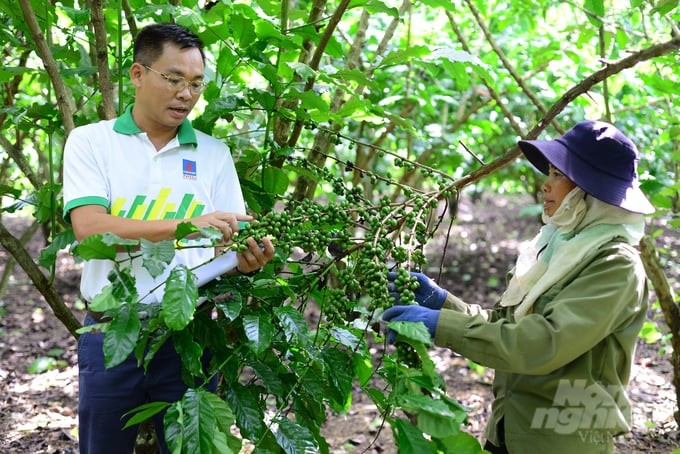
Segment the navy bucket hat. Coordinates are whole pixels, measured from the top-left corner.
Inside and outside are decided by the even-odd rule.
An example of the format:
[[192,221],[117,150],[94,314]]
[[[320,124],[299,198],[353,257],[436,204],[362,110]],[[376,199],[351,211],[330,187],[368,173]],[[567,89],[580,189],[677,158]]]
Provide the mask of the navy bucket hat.
[[605,122],[588,120],[580,122],[562,136],[554,140],[519,140],[519,147],[526,157],[538,170],[547,175],[550,163],[587,193],[600,200],[635,213],[648,214],[654,212],[654,208],[639,188],[637,171],[638,151],[633,142],[614,126]]

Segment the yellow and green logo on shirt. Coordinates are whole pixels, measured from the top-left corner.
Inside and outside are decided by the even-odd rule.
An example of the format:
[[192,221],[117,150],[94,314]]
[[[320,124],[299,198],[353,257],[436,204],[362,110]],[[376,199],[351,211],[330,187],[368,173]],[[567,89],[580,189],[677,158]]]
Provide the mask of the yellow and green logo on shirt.
[[171,188],[161,188],[156,198],[149,200],[147,195],[137,195],[129,206],[127,198],[120,197],[115,199],[111,207],[111,214],[116,216],[144,220],[175,219],[179,219],[190,218],[201,215],[205,207],[200,201],[195,199],[193,194],[185,194],[177,207],[177,203],[167,202],[169,196],[171,192]]

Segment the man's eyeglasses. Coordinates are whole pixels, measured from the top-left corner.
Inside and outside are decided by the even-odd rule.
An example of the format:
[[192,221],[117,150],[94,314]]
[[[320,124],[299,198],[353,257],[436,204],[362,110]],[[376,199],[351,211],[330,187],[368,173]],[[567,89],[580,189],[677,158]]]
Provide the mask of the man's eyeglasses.
[[142,64],[144,68],[157,74],[167,81],[169,88],[176,91],[182,91],[188,87],[192,94],[197,95],[201,93],[207,85],[205,81],[199,80],[190,81],[181,76],[169,75],[155,70],[148,65]]

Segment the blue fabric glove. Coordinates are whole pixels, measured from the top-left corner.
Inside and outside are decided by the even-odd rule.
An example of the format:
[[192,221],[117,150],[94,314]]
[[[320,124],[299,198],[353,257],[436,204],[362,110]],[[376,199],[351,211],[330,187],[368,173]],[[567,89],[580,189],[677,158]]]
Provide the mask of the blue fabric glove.
[[[386,310],[382,315],[382,320],[386,322],[394,322],[398,321],[409,322],[421,322],[425,324],[432,338],[434,338],[439,316],[441,311],[415,305],[406,306],[402,305],[397,305]],[[388,343],[393,344],[396,336],[393,331],[388,329]]]
[[[447,292],[439,286],[425,274],[414,272],[409,273],[418,280],[419,285],[415,292],[415,301],[420,305],[432,309],[438,310],[442,308],[447,296]],[[390,296],[394,298],[397,304],[401,304],[401,298],[394,281],[398,275],[394,271],[388,274],[388,289]]]

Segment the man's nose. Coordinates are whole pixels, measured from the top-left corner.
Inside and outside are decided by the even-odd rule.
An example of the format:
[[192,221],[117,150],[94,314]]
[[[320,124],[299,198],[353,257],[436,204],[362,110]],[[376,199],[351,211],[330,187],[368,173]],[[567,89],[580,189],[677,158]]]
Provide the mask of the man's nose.
[[181,99],[191,99],[192,95],[192,94],[188,84],[182,89],[177,91],[176,96]]

